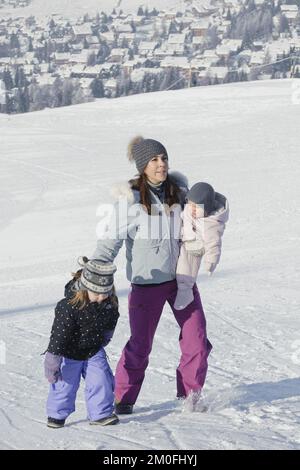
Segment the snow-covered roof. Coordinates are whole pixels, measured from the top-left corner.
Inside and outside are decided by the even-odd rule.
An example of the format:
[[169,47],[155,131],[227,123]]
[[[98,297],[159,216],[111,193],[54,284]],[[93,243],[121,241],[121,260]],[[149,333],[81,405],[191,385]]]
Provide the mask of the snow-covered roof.
[[211,22],[211,18],[209,17],[205,17],[207,18],[201,18],[198,20],[193,22],[190,26],[191,29],[207,29],[209,26]]
[[297,11],[287,11],[283,12],[283,14],[287,19],[294,20],[298,18],[299,12]]
[[76,35],[92,35],[92,30],[90,25],[88,24],[84,24],[82,25],[76,25],[72,27],[73,33]]
[[56,77],[52,76],[52,75],[48,73],[46,74],[40,75],[36,78],[38,83],[42,86],[53,85],[56,79]]
[[102,64],[96,64],[98,65],[91,66],[87,66],[84,68],[83,73],[86,75],[99,75],[103,67],[102,68]]
[[228,73],[228,67],[218,66],[220,67],[214,66],[216,67],[210,67],[208,70],[208,76],[210,76],[212,78],[216,77],[219,79],[225,79]]
[[71,67],[71,72],[75,74],[79,74],[83,73],[84,69],[85,69],[85,65],[83,64],[76,64]]
[[264,62],[265,56],[265,52],[263,51],[255,51],[257,52],[252,52],[251,58],[250,60],[250,64],[253,65],[262,65]]
[[153,41],[141,41],[138,48],[140,51],[144,50],[148,50],[153,51],[156,46],[157,46],[157,42]]
[[104,86],[108,88],[116,88],[117,86],[117,80],[112,78],[105,81],[104,82]]
[[115,39],[115,34],[112,32],[111,32],[107,31],[109,32],[100,33],[100,38],[104,39],[102,40],[108,40],[106,41],[113,42]]
[[283,5],[281,5],[280,8],[282,12],[286,12],[288,11],[293,12],[291,11],[295,12],[298,12],[298,5],[294,4],[289,4],[291,5],[285,4]]
[[170,67],[189,68],[190,66],[187,57],[165,57],[161,62],[161,67]]
[[171,44],[184,44],[186,36],[185,34],[170,34],[168,38],[168,43]]
[[139,82],[143,80],[145,75],[145,70],[140,68],[138,69],[136,69],[131,72],[130,77],[133,82]]
[[283,54],[287,54],[289,53],[291,48],[291,44],[289,40],[279,40],[267,44],[266,49],[269,53],[271,55],[272,59],[276,59],[277,55]]
[[69,53],[55,52],[53,56],[55,61],[66,61],[64,62],[70,61],[71,57],[71,54]]
[[94,80],[93,78],[81,78],[79,81],[79,82],[81,86],[81,88],[86,89],[90,88],[91,85]]

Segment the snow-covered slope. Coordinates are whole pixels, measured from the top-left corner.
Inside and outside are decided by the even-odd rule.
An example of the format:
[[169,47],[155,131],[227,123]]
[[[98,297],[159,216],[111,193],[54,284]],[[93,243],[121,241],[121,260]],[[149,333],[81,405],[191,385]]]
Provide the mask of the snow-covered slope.
[[[0,10],[0,15],[7,14],[14,16],[27,16],[31,15],[40,16],[55,14],[61,14],[70,17],[78,16],[87,13],[92,13],[104,11],[108,13],[112,12],[113,8],[119,8],[123,10],[123,12],[137,13],[139,6],[148,6],[149,9],[155,8],[160,9],[169,9],[177,5],[180,7],[184,4],[184,0],[33,0],[29,6],[22,8],[15,8],[8,6]],[[202,0],[206,4],[208,0]]]
[[[293,449],[300,448],[300,425],[299,258],[300,223],[299,210],[299,110],[291,80],[231,84],[134,96],[15,116],[0,115],[0,298],[0,448],[61,449]],[[214,346],[204,393],[210,410],[206,413],[186,413],[175,399],[175,369],[179,359],[178,328],[169,308],[165,310],[158,329],[145,382],[133,416],[122,417],[120,425],[109,429],[92,429],[87,423],[82,389],[79,396],[77,410],[63,430],[48,430],[45,425],[45,404],[48,387],[44,378],[41,353],[46,349],[53,316],[53,306],[61,297],[70,272],[75,269],[77,256],[92,253],[96,242],[96,210],[99,203],[105,201],[112,183],[132,176],[135,172],[126,159],[126,144],[136,133],[160,139],[168,149],[171,167],[185,173],[192,183],[202,180],[212,183],[218,191],[227,195],[231,209],[231,218],[225,233],[221,264],[213,276],[208,279],[202,271],[198,281],[207,317],[209,337]],[[125,257],[123,252],[117,259],[118,268],[116,281],[121,303],[121,318],[113,342],[107,349],[114,369],[128,333],[127,304],[128,283],[125,278]]]

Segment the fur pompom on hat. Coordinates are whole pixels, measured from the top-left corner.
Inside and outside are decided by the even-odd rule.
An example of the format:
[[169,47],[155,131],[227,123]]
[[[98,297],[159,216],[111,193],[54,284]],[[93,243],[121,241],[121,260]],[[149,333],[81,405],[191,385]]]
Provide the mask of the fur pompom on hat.
[[78,263],[83,269],[79,281],[79,285],[80,289],[87,290],[99,294],[105,294],[111,291],[113,287],[114,281],[113,276],[117,268],[113,263],[101,263],[95,260],[90,260],[86,257],[78,257]]
[[128,146],[128,150],[127,155],[130,162],[135,162],[139,174],[142,174],[149,161],[154,157],[158,155],[164,155],[168,157],[167,151],[163,145],[159,141],[152,139],[145,139],[141,136],[138,136],[131,140]]

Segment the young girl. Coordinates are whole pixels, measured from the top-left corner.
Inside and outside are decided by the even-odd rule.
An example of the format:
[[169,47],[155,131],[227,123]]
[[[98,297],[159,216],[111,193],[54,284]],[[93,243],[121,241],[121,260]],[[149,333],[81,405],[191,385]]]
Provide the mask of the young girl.
[[182,237],[182,243],[176,271],[176,276],[178,287],[177,297],[174,306],[178,310],[182,310],[194,300],[193,287],[196,281],[202,258],[204,255],[205,268],[209,275],[211,275],[219,262],[221,254],[221,240],[229,214],[229,208],[227,199],[222,195],[214,191],[213,187],[209,184],[200,182],[195,184],[186,195],[187,203],[182,215],[183,222]]
[[113,412],[114,400],[114,379],[103,348],[111,339],[119,317],[118,308],[118,300],[115,294],[113,276],[116,269],[115,265],[111,263],[96,264],[84,257],[78,260],[83,269],[79,270],[65,287],[65,298],[58,303],[55,309],[55,317],[51,333],[50,342],[45,357],[45,376],[51,384],[47,403],[48,427],[55,428],[63,427],[66,419],[75,409],[75,400],[80,383],[81,375],[85,380],[85,396],[88,415],[91,424],[110,425],[118,423],[119,419]]

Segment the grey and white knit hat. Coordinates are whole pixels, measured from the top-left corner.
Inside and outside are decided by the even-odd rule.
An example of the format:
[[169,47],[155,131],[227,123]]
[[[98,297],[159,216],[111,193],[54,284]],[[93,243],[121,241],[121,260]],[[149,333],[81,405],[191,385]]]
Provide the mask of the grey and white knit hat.
[[167,151],[163,145],[159,141],[152,139],[144,139],[141,135],[131,140],[128,146],[128,158],[131,162],[135,162],[139,174],[142,174],[149,161],[154,157],[158,155],[164,155],[168,157]]
[[79,287],[84,290],[88,290],[95,293],[100,294],[105,294],[111,291],[114,283],[114,279],[113,276],[116,271],[116,266],[112,263],[102,263],[98,261],[94,260],[90,260],[85,257],[81,257],[77,259],[79,264],[83,268],[79,282]]
[[205,210],[208,216],[215,208],[215,192],[213,188],[210,184],[203,182],[199,182],[194,184],[187,194],[186,199],[195,203],[196,204],[203,205]]

